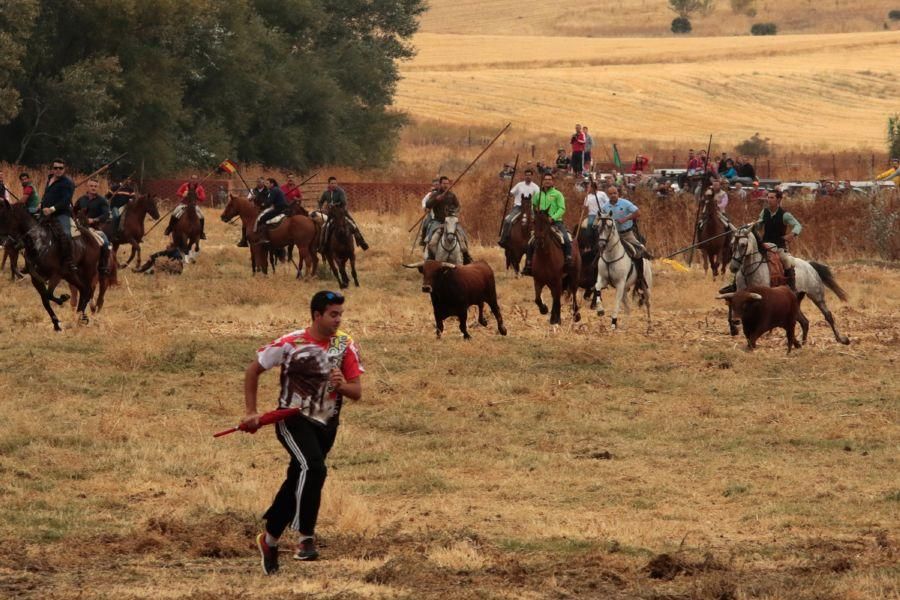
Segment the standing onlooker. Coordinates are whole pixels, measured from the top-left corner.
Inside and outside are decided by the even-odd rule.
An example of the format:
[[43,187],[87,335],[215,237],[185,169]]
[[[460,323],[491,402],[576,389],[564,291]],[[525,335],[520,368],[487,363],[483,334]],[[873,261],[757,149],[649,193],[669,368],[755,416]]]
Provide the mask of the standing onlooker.
[[584,161],[584,170],[591,173],[592,167],[592,155],[593,139],[588,130],[588,126],[583,126],[583,131],[585,138]]
[[752,180],[756,179],[756,173],[753,165],[747,156],[744,156],[739,159],[736,165],[737,173],[739,177]]
[[584,167],[584,155],[586,140],[585,135],[580,124],[575,124],[575,132],[571,137],[570,142],[572,150],[571,161],[572,172],[576,176],[582,176]]

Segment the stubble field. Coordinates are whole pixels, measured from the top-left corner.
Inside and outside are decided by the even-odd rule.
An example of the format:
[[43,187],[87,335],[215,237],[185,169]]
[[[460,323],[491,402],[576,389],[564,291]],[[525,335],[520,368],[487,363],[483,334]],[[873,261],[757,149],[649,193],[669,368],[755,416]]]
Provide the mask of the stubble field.
[[717,146],[736,144],[758,132],[780,146],[827,150],[883,147],[888,115],[897,112],[896,98],[900,92],[895,56],[900,52],[900,31],[767,37],[599,38],[525,34],[515,29],[504,34],[421,33],[413,40],[419,54],[402,67],[403,80],[399,83],[396,105],[417,120],[436,121],[455,126],[501,126],[511,120],[517,133],[536,137],[554,131],[561,146],[576,123],[589,124],[602,161],[602,148],[628,140],[649,140],[669,144],[672,148],[694,147],[714,133]]
[[[753,354],[725,332],[724,308],[712,298],[720,283],[656,263],[653,331],[646,335],[644,317],[635,310],[616,334],[592,312],[576,327],[565,311],[561,329],[552,332],[532,304],[531,281],[504,274],[499,249],[477,246],[473,253],[494,266],[509,337],[475,326],[472,341],[464,342],[450,321],[443,341],[434,340],[428,298],[420,292],[419,273],[400,268],[409,241],[396,218],[361,211],[358,216],[373,248],[358,260],[362,288],[348,290],[345,327],[360,341],[366,368],[363,400],[346,406],[325,489],[320,529],[323,561],[298,565],[283,553],[280,576],[262,577],[252,539],[288,462],[271,429],[213,440],[211,433],[233,424],[240,417],[242,372],[258,346],[307,322],[308,296],[333,280],[297,283],[288,273],[251,278],[245,250],[234,247],[238,234],[210,214],[205,251],[181,276],[121,274],[102,314],[83,328],[64,310],[66,331],[55,336],[31,286],[0,281],[0,597],[235,598],[265,596],[344,598],[875,598],[900,594],[897,364],[900,357],[900,274],[882,263],[829,260],[851,300],[828,299],[853,344],[840,347],[811,305],[811,344],[785,357],[782,337],[767,336]],[[261,397],[274,406],[277,375],[268,374]],[[147,248],[160,247],[155,231]]]

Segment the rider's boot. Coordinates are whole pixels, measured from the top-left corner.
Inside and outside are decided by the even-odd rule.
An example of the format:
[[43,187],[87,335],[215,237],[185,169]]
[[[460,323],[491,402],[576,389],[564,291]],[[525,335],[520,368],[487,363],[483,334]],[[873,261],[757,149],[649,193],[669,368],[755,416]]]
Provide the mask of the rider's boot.
[[76,276],[78,275],[78,267],[74,259],[74,242],[70,237],[63,235],[60,240],[60,266],[66,271]]
[[532,276],[532,264],[534,249],[533,244],[529,244],[526,251],[526,261],[523,269],[521,274],[525,276]]
[[170,220],[164,232],[165,237],[166,236],[171,235],[172,232],[177,221],[177,220],[174,215],[170,217]]
[[106,277],[110,275],[109,261],[110,257],[110,248],[105,244],[101,246],[98,267],[98,271],[101,276]]
[[471,256],[468,251],[469,250],[464,250],[462,253],[463,259],[463,264],[465,265],[470,264],[474,261],[473,260]]
[[202,240],[206,240],[207,238],[205,232],[205,219],[200,219],[200,228],[201,226],[200,239]]
[[573,265],[572,249],[572,245],[571,241],[566,241],[563,247],[566,268],[571,268]]
[[359,230],[354,230],[354,237],[358,246],[365,251],[369,249],[369,245],[367,244]]
[[789,268],[784,270],[784,275],[791,290],[795,293],[797,292],[796,283],[796,277],[795,268]]

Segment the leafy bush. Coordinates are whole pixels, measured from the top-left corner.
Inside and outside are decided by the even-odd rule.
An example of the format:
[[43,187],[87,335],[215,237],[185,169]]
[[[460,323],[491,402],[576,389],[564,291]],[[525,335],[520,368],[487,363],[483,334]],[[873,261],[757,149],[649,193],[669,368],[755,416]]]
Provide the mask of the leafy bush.
[[692,27],[691,23],[689,19],[685,17],[677,17],[672,21],[671,26],[671,32],[678,34],[684,34],[692,32]]
[[740,154],[755,157],[766,156],[770,153],[769,142],[769,138],[763,138],[756,132],[752,137],[742,142],[736,146],[736,151]]
[[896,114],[888,118],[888,129],[887,134],[888,150],[890,157],[900,157],[900,114]]
[[732,12],[737,15],[744,15],[753,16],[757,13],[754,7],[755,0],[730,0],[730,4]]
[[777,31],[777,27],[775,23],[757,23],[752,25],[751,30],[751,34],[756,36],[767,35],[776,35]]
[[891,20],[900,20],[900,10],[891,10],[888,14],[888,18]]

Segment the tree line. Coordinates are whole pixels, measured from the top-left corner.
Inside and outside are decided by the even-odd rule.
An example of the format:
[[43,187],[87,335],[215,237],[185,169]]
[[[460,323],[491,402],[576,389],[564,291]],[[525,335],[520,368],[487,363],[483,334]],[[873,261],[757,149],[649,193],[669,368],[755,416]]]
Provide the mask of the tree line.
[[414,55],[410,40],[426,7],[423,0],[0,0],[0,161],[41,165],[60,155],[77,170],[89,171],[125,151],[128,155],[117,168],[121,172],[144,167],[148,176],[186,167],[207,168],[226,158],[297,170],[316,164],[377,165],[390,160],[404,116],[389,109],[398,79],[398,62]]

